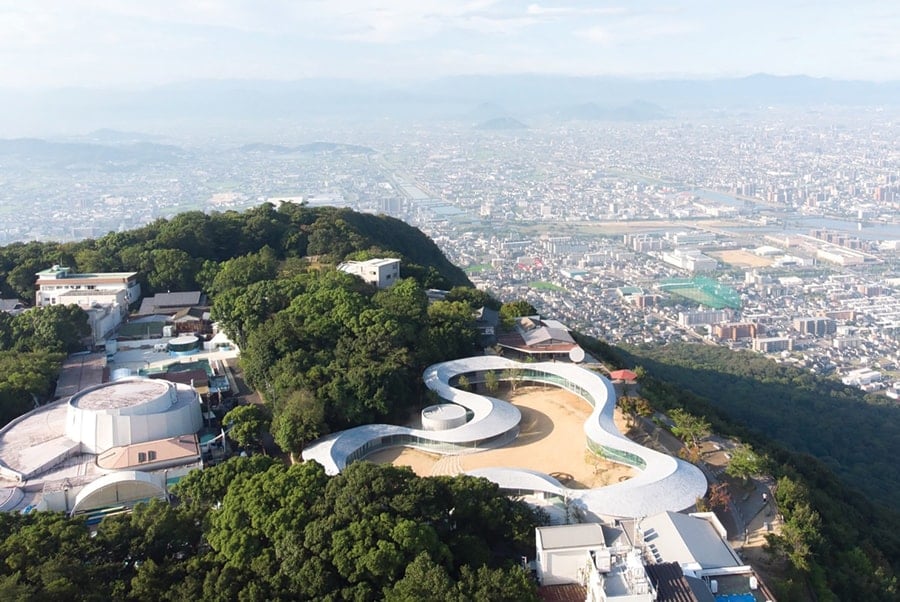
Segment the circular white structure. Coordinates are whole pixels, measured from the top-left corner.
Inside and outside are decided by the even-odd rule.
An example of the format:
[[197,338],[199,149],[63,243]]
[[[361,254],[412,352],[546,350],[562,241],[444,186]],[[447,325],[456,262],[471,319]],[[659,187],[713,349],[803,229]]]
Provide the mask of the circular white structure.
[[187,335],[171,339],[168,343],[168,350],[173,353],[178,354],[191,354],[198,350],[200,346],[200,338],[194,335]]
[[437,404],[426,407],[421,413],[422,424],[422,428],[427,431],[440,431],[455,428],[466,424],[466,412],[465,408],[456,404]]
[[68,438],[80,444],[82,452],[98,454],[111,448],[195,433],[202,425],[199,397],[189,386],[176,384],[168,381],[130,378],[89,388],[74,395],[68,402],[65,433]]

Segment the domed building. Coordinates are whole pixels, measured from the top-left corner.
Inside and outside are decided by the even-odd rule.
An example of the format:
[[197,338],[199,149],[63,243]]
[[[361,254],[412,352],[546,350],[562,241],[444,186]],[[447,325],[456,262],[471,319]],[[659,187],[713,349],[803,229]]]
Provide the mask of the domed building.
[[133,378],[99,385],[79,392],[68,400],[65,434],[68,438],[81,444],[83,453],[99,454],[112,448],[195,433],[203,426],[200,405],[196,394],[190,387],[180,386],[168,381]]
[[199,464],[201,457],[196,433],[203,427],[199,395],[190,385],[135,377],[89,387],[70,397],[37,409],[14,420],[0,430],[0,511],[40,509],[80,513],[102,508],[125,506],[154,497],[166,498],[168,485]]

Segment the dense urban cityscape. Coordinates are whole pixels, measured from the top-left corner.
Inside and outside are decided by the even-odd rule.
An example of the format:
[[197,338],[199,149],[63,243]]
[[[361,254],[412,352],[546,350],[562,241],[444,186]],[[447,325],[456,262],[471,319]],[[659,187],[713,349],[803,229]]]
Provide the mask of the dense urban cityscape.
[[75,1],[0,6],[0,492],[0,600],[519,602],[820,602],[900,600],[900,280],[900,7],[880,1],[822,2],[415,0],[127,2]]
[[[286,132],[271,144],[176,145],[160,138],[105,130],[76,140],[32,143],[28,154],[5,153],[0,171],[3,183],[1,243],[25,240],[76,240],[128,229],[187,210],[222,211],[243,209],[264,202],[340,206],[397,217],[421,228],[481,287],[504,299],[525,298],[547,316],[561,319],[570,327],[615,343],[654,343],[685,339],[754,350],[896,399],[900,305],[893,292],[900,279],[895,263],[900,245],[900,152],[895,115],[879,110],[807,110],[769,109],[641,122],[547,122],[498,130],[462,122],[352,131]],[[306,134],[342,143],[292,140]],[[486,117],[498,107],[478,107],[472,114]]]

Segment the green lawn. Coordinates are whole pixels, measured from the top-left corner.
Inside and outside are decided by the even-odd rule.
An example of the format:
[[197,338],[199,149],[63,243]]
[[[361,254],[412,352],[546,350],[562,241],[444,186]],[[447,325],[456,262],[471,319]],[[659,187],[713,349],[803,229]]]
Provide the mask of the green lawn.
[[471,274],[479,273],[484,271],[488,271],[492,269],[492,266],[488,264],[474,264],[466,267],[464,271]]
[[553,283],[542,281],[535,281],[529,283],[529,287],[538,290],[563,291],[567,290]]

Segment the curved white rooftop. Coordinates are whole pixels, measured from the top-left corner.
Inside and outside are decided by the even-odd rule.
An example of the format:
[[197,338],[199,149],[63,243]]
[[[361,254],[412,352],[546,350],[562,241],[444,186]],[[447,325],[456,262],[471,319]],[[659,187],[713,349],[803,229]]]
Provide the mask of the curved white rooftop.
[[506,489],[545,492],[578,500],[587,511],[597,515],[623,517],[642,517],[666,511],[680,511],[693,505],[706,491],[706,478],[698,468],[686,462],[644,447],[624,437],[614,425],[615,392],[611,383],[600,375],[573,364],[552,362],[522,363],[497,356],[476,356],[433,365],[424,372],[425,384],[442,398],[465,407],[473,413],[473,418],[463,426],[443,431],[426,431],[391,425],[366,425],[331,435],[312,444],[303,451],[303,459],[321,462],[329,474],[336,474],[348,463],[381,447],[403,445],[451,454],[479,451],[493,443],[507,443],[517,432],[521,414],[513,405],[498,399],[460,390],[449,385],[450,380],[457,375],[489,371],[518,370],[520,378],[552,384],[569,390],[588,401],[594,409],[584,426],[589,448],[611,460],[627,464],[640,470],[638,475],[621,483],[588,490],[566,488],[553,478],[533,470],[505,467],[483,469],[469,473],[488,478]]
[[[167,381],[133,378],[109,383],[104,383],[90,388],[76,394],[69,401],[70,405],[81,410],[101,412],[112,414],[129,414],[148,413],[167,409],[173,402],[167,396],[170,391],[170,385]],[[153,407],[147,408],[148,404]]]
[[89,453],[101,453],[111,448],[178,436],[197,432],[202,425],[199,397],[191,387],[164,380],[153,380],[139,377],[120,380],[91,387],[73,396],[68,402],[65,430],[65,434],[68,439],[80,444],[82,451]]
[[116,472],[104,475],[88,484],[77,494],[71,513],[73,514],[92,509],[124,504],[130,504],[134,502],[152,498],[166,498],[166,490],[163,475],[139,471],[129,470]]

